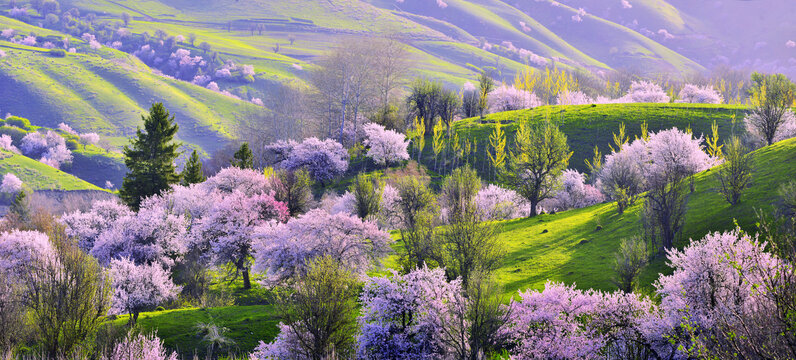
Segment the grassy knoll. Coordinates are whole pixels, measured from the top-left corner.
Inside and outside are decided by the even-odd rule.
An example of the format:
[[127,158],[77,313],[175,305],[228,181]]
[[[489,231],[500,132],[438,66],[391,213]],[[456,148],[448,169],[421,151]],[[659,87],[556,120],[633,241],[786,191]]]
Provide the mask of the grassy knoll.
[[[137,325],[145,332],[157,331],[157,335],[164,341],[165,345],[179,352],[183,358],[190,358],[195,354],[204,359],[208,344],[203,341],[196,328],[200,323],[217,325],[229,329],[225,336],[236,342],[228,349],[224,349],[219,353],[236,353],[240,355],[244,355],[252,351],[261,340],[270,341],[278,334],[277,325],[279,321],[273,306],[269,305],[250,305],[208,308],[191,308],[140,313]],[[121,316],[110,322],[117,327],[127,326],[128,316]]]
[[63,58],[50,57],[40,49],[25,47],[0,41],[0,45],[9,55],[0,60],[0,107],[5,111],[34,120],[36,125],[54,127],[61,122],[65,122],[80,132],[95,131],[120,144],[135,132],[136,127],[140,125],[140,116],[145,113],[153,102],[163,102],[175,117],[180,126],[179,139],[197,146],[208,152],[219,147],[236,135],[242,120],[249,112],[262,111],[259,107],[244,101],[233,99],[198,86],[156,75],[134,57],[115,50],[104,48],[96,53],[82,54],[68,54]]
[[22,182],[34,190],[102,190],[101,188],[65,172],[59,170],[22,155],[0,150],[0,174],[4,175],[8,173],[12,173],[19,177]]
[[[499,113],[488,115],[483,120],[476,118],[466,119],[455,123],[454,129],[459,135],[461,140],[468,139],[477,143],[478,154],[472,154],[469,161],[478,171],[482,178],[492,180],[493,176],[485,151],[489,148],[489,137],[497,121],[502,122],[510,148],[519,121],[529,121],[536,123],[549,119],[558,124],[568,138],[568,142],[573,153],[568,166],[583,172],[587,169],[583,159],[592,159],[594,146],[598,146],[603,155],[610,152],[609,144],[613,144],[613,133],[617,132],[623,122],[626,126],[626,131],[631,140],[640,134],[641,124],[646,121],[651,132],[674,127],[684,129],[690,126],[695,135],[708,134],[714,120],[719,126],[720,139],[725,139],[732,133],[744,133],[742,121],[745,111],[743,107],[724,105],[689,104],[606,104],[602,105],[559,106],[543,106],[534,109]],[[435,169],[431,135],[426,133],[427,137],[421,162],[431,170]],[[436,172],[444,172],[441,164],[442,154]],[[737,120],[734,125],[732,119],[734,114]]]
[[[529,219],[520,219],[502,222],[501,240],[505,246],[507,255],[501,268],[496,272],[497,278],[504,286],[506,293],[514,294],[519,289],[542,289],[547,279],[569,283],[576,283],[578,287],[612,290],[617,288],[611,283],[613,258],[621,239],[639,234],[641,225],[639,215],[642,206],[640,201],[619,216],[613,203],[601,204],[586,208],[544,215]],[[752,186],[744,193],[741,203],[731,207],[716,190],[717,186],[713,169],[695,176],[696,191],[689,196],[687,219],[679,246],[685,245],[690,238],[699,239],[709,232],[728,230],[734,227],[734,219],[745,230],[753,231],[756,219],[755,210],[771,211],[776,200],[776,190],[780,184],[791,179],[796,171],[796,138],[757,150],[753,155],[754,178]],[[642,282],[648,287],[658,277],[658,273],[669,271],[662,257],[656,257],[642,276]]]

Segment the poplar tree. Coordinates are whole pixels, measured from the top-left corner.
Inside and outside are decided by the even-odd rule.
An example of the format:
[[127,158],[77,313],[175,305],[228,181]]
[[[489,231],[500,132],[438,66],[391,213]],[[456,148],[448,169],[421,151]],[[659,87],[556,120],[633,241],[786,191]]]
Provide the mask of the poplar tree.
[[124,147],[125,163],[128,169],[120,191],[120,195],[123,201],[134,210],[138,210],[143,199],[150,196],[158,194],[172,185],[179,182],[180,176],[176,171],[174,162],[178,155],[180,144],[173,141],[179,127],[162,103],[154,103],[151,108],[148,116],[141,116],[144,123],[144,129],[138,128],[135,138],[131,139],[130,145]]
[[502,129],[500,121],[497,121],[492,133],[489,138],[489,143],[492,151],[488,153],[489,158],[495,172],[496,173],[500,173],[505,166],[506,154],[505,148],[506,146],[506,140],[505,133]]

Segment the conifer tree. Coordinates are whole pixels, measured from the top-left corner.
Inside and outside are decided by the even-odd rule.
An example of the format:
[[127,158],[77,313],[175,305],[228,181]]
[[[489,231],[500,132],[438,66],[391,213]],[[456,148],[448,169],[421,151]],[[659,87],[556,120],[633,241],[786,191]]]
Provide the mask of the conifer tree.
[[206,179],[203,173],[202,164],[196,151],[197,150],[193,150],[191,156],[185,166],[181,175],[182,179],[181,184],[185,186],[192,184],[200,183],[205,181]]
[[162,103],[154,103],[151,108],[148,116],[141,116],[144,123],[144,129],[138,129],[136,138],[132,139],[130,145],[124,147],[125,163],[129,171],[124,179],[120,193],[122,200],[136,211],[144,198],[158,194],[172,185],[179,182],[180,176],[176,171],[174,162],[178,155],[177,151],[181,144],[174,142],[174,137],[178,130],[178,125],[174,121],[174,116],[170,115]]
[[233,156],[231,163],[232,166],[244,169],[253,169],[253,153],[249,147],[248,143],[244,142],[239,149]]
[[14,218],[20,223],[27,223],[30,219],[30,206],[29,201],[26,194],[24,190],[18,192],[15,197],[9,209],[9,214]]

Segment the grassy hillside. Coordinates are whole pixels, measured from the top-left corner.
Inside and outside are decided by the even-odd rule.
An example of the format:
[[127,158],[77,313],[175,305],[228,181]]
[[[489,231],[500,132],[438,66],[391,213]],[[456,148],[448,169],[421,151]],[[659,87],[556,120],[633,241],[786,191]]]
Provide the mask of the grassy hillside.
[[92,184],[74,176],[22,155],[0,150],[0,174],[4,175],[8,173],[12,173],[19,177],[22,182],[34,190],[103,190]]
[[[614,204],[602,204],[586,208],[539,216],[535,218],[501,222],[502,230],[500,238],[508,253],[502,265],[496,272],[497,280],[503,285],[506,295],[516,295],[518,289],[541,289],[548,280],[575,283],[580,288],[615,290],[615,286],[611,283],[613,256],[621,239],[639,234],[640,228],[639,215],[641,201],[618,216]],[[733,229],[735,219],[742,228],[753,232],[756,219],[754,209],[770,211],[776,199],[775,189],[783,182],[790,180],[796,169],[796,139],[791,139],[753,152],[754,182],[744,195],[740,204],[729,206],[715,190],[716,184],[712,170],[696,175],[696,190],[689,198],[687,218],[682,240],[677,245],[682,247],[689,238],[699,239],[709,232]],[[244,305],[201,309],[193,308],[142,313],[138,323],[143,331],[157,330],[166,345],[188,357],[196,353],[201,357],[206,353],[206,346],[196,328],[199,323],[209,323],[228,328],[226,336],[236,342],[230,350],[239,354],[251,351],[260,340],[271,341],[277,334],[278,313],[272,305]],[[648,290],[660,272],[669,272],[662,257],[657,257],[642,275],[642,282]],[[236,297],[249,296],[257,304],[267,298],[258,287],[247,294],[240,289],[240,284],[233,284],[231,289]],[[120,316],[110,322],[113,326],[122,327],[127,323],[127,316]],[[396,256],[392,255],[382,263],[387,267],[397,267]],[[403,251],[399,240],[393,248],[397,251]],[[373,271],[376,276],[386,275],[386,271]],[[770,167],[774,162],[779,166]]]
[[[501,222],[502,230],[500,238],[508,253],[502,266],[497,270],[496,277],[504,286],[507,294],[515,294],[518,289],[542,289],[547,280],[576,283],[578,287],[612,290],[617,288],[611,283],[613,260],[621,239],[641,234],[639,214],[642,204],[641,200],[618,216],[614,203],[609,203],[553,214],[545,214],[532,218]],[[679,246],[684,245],[689,238],[699,239],[709,232],[733,229],[735,219],[744,230],[755,231],[755,210],[771,211],[776,200],[776,189],[784,182],[791,180],[796,170],[796,139],[790,139],[753,152],[753,184],[743,195],[741,203],[731,207],[716,190],[717,186],[713,169],[695,176],[696,191],[689,196],[687,217]],[[656,258],[646,270],[641,281],[648,286],[658,277],[658,273],[669,271],[663,258]]]
[[[492,179],[488,158],[484,152],[489,148],[489,137],[497,121],[502,124],[510,147],[518,121],[542,122],[547,119],[559,125],[568,138],[568,143],[573,153],[568,166],[582,172],[586,171],[585,159],[591,159],[595,145],[604,154],[610,152],[609,144],[613,144],[613,134],[617,132],[623,122],[626,127],[626,132],[632,140],[640,134],[641,125],[645,120],[650,131],[656,131],[673,127],[684,129],[691,127],[695,135],[708,134],[714,120],[719,126],[720,139],[726,139],[731,133],[743,133],[742,119],[745,111],[743,107],[723,105],[689,104],[604,104],[600,105],[559,106],[544,106],[528,110],[505,112],[488,115],[482,120],[478,118],[466,119],[455,123],[454,128],[461,140],[468,139],[477,143],[478,154],[471,156],[470,162],[483,178]],[[434,156],[432,148],[432,139],[429,135],[426,140],[422,162],[430,169],[434,170]],[[442,166],[438,165],[438,170],[442,173]],[[733,124],[733,114],[737,123]]]
[[[133,56],[107,48],[86,53],[70,54],[62,58],[48,56],[46,50],[0,41],[0,46],[8,55],[0,60],[0,108],[15,115],[33,119],[34,125],[54,127],[62,121],[80,132],[95,131],[107,137],[117,144],[123,144],[141,123],[140,117],[147,111],[152,102],[163,102],[175,117],[180,126],[179,139],[207,150],[214,150],[236,135],[241,122],[248,112],[263,111],[259,107],[244,101],[236,100],[192,84],[156,75],[145,65]],[[0,27],[24,31],[30,28],[14,20],[0,17]],[[35,28],[37,34],[47,34],[43,29]]]
[[[229,329],[225,336],[236,342],[228,348],[223,349],[220,353],[234,353],[244,355],[251,352],[261,340],[270,341],[278,334],[277,325],[279,321],[273,306],[269,305],[251,305],[211,308],[194,308],[140,313],[137,325],[146,332],[157,331],[157,335],[163,340],[166,346],[177,351],[185,358],[190,358],[195,354],[204,359],[208,344],[202,341],[202,337],[196,327],[199,323],[215,325]],[[122,327],[126,325],[128,320],[128,316],[121,316],[110,323],[117,327]],[[216,348],[216,355],[220,352]]]

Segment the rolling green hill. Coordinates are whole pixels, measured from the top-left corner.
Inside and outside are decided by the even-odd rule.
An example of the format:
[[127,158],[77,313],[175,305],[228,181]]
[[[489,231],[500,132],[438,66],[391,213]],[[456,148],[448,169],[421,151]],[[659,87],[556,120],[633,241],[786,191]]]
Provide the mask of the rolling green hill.
[[102,191],[103,189],[70,174],[64,172],[22,155],[12,153],[4,150],[0,150],[0,174],[4,175],[8,173],[14,173],[22,182],[33,190],[98,190]]
[[[538,217],[501,222],[502,232],[500,238],[508,253],[502,266],[496,272],[497,279],[504,285],[507,294],[515,294],[518,289],[542,289],[546,281],[550,280],[576,284],[580,289],[592,288],[606,290],[617,289],[611,282],[613,260],[621,239],[641,234],[641,224],[639,215],[642,205],[641,200],[622,215],[617,214],[615,204],[608,203],[552,214],[543,214]],[[695,192],[689,196],[685,226],[678,246],[684,245],[689,238],[699,239],[710,232],[734,229],[734,219],[744,230],[753,231],[756,221],[755,210],[772,211],[777,198],[776,190],[779,185],[792,179],[796,169],[796,139],[790,139],[753,152],[753,184],[744,194],[740,204],[731,207],[716,190],[717,184],[712,169],[695,176]],[[658,273],[669,271],[663,258],[656,258],[642,275],[642,282],[648,287],[658,277]]]
[[[695,135],[709,134],[714,121],[718,124],[720,139],[725,139],[732,133],[741,134],[745,132],[742,122],[746,109],[739,106],[696,104],[600,104],[595,105],[561,106],[543,106],[528,110],[497,113],[485,116],[483,120],[476,118],[466,119],[454,123],[453,130],[459,133],[460,140],[468,139],[472,142],[477,142],[477,153],[470,156],[469,163],[478,171],[482,178],[493,180],[486,152],[489,147],[489,137],[493,130],[496,122],[500,122],[508,140],[507,150],[510,149],[518,121],[542,122],[548,119],[559,126],[568,138],[568,143],[573,153],[568,166],[584,173],[587,169],[584,160],[592,158],[595,145],[599,148],[602,154],[610,152],[609,144],[613,144],[613,134],[617,133],[622,123],[626,125],[626,132],[631,140],[640,135],[642,122],[646,122],[650,132],[677,127],[684,130],[690,127]],[[433,140],[429,134],[426,140],[421,162],[433,171],[435,160],[431,144]],[[436,171],[443,172],[441,154]]]
[[[264,111],[261,107],[225,96],[207,89],[184,82],[157,75],[135,57],[109,48],[105,48],[87,53],[68,54],[62,58],[49,56],[45,50],[0,41],[0,46],[7,54],[0,62],[0,107],[6,112],[33,120],[34,125],[52,127],[63,121],[79,132],[95,131],[105,136],[117,145],[125,144],[127,139],[141,123],[141,117],[153,102],[163,102],[175,117],[180,127],[179,140],[207,151],[215,150],[237,136],[239,128],[248,113]],[[50,34],[45,29],[35,28],[11,19],[0,17],[0,27],[34,31],[38,34]]]

